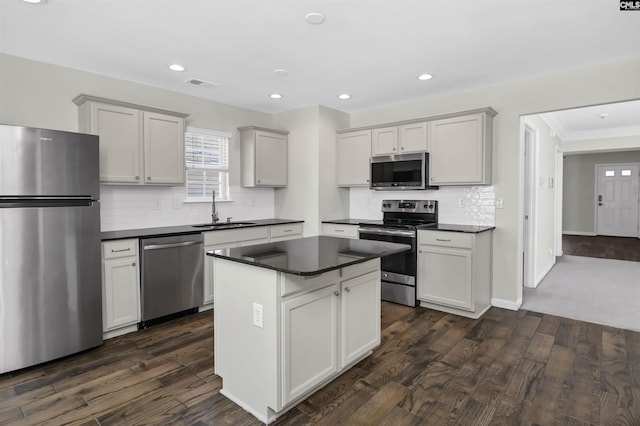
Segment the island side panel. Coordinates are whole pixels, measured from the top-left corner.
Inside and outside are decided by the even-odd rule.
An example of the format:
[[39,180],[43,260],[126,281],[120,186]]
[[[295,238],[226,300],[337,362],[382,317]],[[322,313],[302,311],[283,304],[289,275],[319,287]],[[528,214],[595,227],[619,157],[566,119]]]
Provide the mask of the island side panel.
[[[214,370],[222,379],[222,393],[267,424],[269,414],[268,407],[278,407],[278,333],[279,315],[278,294],[279,272],[214,257],[215,284],[214,291]],[[262,306],[262,329],[254,324],[254,302]]]

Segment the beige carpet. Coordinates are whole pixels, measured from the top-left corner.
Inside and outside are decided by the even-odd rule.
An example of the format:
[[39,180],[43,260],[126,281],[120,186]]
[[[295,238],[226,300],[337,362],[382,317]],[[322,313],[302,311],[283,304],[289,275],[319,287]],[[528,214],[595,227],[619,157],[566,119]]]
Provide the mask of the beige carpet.
[[640,262],[572,256],[566,255],[558,258],[557,263],[537,287],[524,289],[522,309],[549,314],[636,331],[640,331]]

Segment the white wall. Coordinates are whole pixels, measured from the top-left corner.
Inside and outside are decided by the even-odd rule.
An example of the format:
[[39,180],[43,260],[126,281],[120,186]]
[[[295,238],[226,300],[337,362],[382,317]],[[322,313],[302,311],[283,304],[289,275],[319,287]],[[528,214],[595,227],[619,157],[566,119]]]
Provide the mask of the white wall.
[[522,299],[522,270],[523,184],[523,138],[520,126],[520,116],[542,112],[640,98],[640,59],[627,61],[581,69],[488,87],[438,96],[426,97],[351,114],[351,126],[356,127],[474,109],[489,106],[493,107],[499,114],[494,118],[493,181],[495,197],[504,199],[504,209],[496,209],[496,229],[493,236],[493,271],[492,302],[496,305],[508,307],[518,307]]
[[[248,125],[272,127],[274,119],[271,115],[218,103],[195,97],[63,67],[33,61],[0,53],[0,123],[72,131],[78,131],[78,110],[72,99],[81,93],[190,114],[186,121],[188,126],[232,132],[230,149],[231,191],[234,202],[218,205],[221,218],[232,216],[237,219],[257,219],[274,217],[273,189],[256,190],[239,187],[240,165],[238,127]],[[210,221],[210,205],[199,203],[182,204],[184,187],[145,187],[101,185],[101,218],[103,231],[164,225],[178,225]],[[154,209],[159,204],[160,210]],[[174,201],[178,202],[176,210]]]
[[[640,135],[634,136],[618,137],[593,139],[585,140],[580,140],[562,141],[561,146],[564,153],[585,153],[601,151],[622,151],[640,149]],[[640,116],[638,120],[640,123]]]
[[581,235],[596,235],[595,204],[595,165],[613,163],[640,163],[640,151],[626,151],[620,152],[566,155],[564,159],[564,181],[563,204],[563,233]]

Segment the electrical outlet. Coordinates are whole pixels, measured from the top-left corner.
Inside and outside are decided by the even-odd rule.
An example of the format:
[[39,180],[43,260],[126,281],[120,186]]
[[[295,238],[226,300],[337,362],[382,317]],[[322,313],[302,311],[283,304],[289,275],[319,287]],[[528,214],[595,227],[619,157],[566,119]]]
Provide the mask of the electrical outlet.
[[503,198],[497,198],[495,201],[495,207],[498,209],[502,209],[503,207]]
[[552,248],[548,248],[548,255],[549,257],[553,257],[553,250]]
[[161,201],[157,199],[153,200],[153,206],[154,210],[158,211],[161,210]]
[[461,198],[459,198],[458,201],[458,206],[459,208],[463,208],[464,206],[464,200]]
[[263,306],[260,304],[254,302],[253,305],[253,325],[259,328],[263,328]]
[[180,210],[181,208],[182,202],[179,200],[173,200],[173,209],[176,210]]

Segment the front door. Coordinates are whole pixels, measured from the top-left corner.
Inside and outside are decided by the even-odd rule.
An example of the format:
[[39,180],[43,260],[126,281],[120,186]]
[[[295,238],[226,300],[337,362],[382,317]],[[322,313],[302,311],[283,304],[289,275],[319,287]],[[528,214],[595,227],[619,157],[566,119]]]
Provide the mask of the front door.
[[610,165],[596,165],[597,179],[597,234],[602,235],[626,237],[638,237],[639,219],[639,212],[638,197],[640,164],[612,164]]

